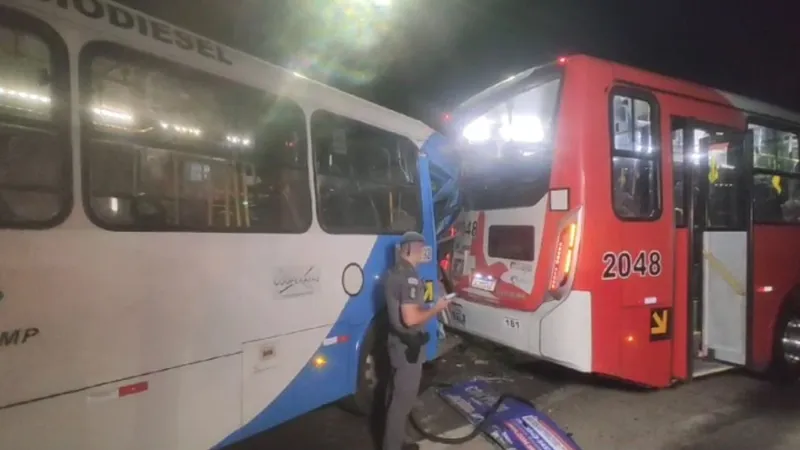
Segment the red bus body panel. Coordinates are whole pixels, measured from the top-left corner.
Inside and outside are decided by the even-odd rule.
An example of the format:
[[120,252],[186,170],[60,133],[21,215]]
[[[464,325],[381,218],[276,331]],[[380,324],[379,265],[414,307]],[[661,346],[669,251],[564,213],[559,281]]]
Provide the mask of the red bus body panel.
[[[518,348],[533,355],[545,356],[543,340],[547,338],[542,328],[548,312],[537,315],[544,303],[554,301],[548,293],[560,228],[565,217],[580,209],[583,217],[571,291],[589,293],[591,299],[591,364],[591,372],[654,387],[664,387],[691,378],[691,357],[689,350],[689,229],[676,227],[671,129],[673,118],[683,118],[745,132],[749,117],[755,114],[780,118],[788,122],[800,123],[800,115],[787,116],[785,111],[709,88],[585,56],[573,56],[566,61],[554,141],[554,154],[550,182],[551,191],[567,189],[569,193],[569,212],[547,210],[541,229],[535,230],[538,249],[533,288],[529,294],[501,281],[497,285],[496,300],[487,302],[468,293],[469,276],[456,277],[455,283],[461,300],[511,312],[526,312],[535,326],[530,348]],[[618,218],[612,205],[612,142],[610,119],[610,94],[618,87],[636,90],[651,97],[657,106],[661,171],[661,215],[653,220],[630,221]],[[781,307],[800,280],[800,226],[754,225],[751,233],[752,251],[750,286],[748,292],[750,307],[747,364],[753,370],[766,370],[772,358],[775,326]],[[634,258],[640,253],[661,255],[658,275],[603,279],[605,253],[627,253]],[[478,224],[477,233],[471,241],[470,252],[476,257],[476,270],[499,278],[510,268],[500,262],[490,266],[484,257],[487,223],[487,214],[500,218],[499,212],[464,213]],[[667,339],[651,340],[651,321],[655,309],[669,311],[669,335]],[[555,361],[575,368],[573,361]],[[484,330],[480,334],[492,340],[491,333]],[[513,214],[532,214],[529,208]]]

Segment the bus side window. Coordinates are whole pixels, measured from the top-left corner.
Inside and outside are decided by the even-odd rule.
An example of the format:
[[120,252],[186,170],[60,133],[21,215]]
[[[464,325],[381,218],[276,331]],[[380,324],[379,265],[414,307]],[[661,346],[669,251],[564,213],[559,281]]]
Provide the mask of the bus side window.
[[800,174],[798,170],[800,163],[797,134],[751,123],[748,127],[753,133],[753,213],[754,221],[758,223],[791,223],[800,224]]
[[420,231],[422,224],[419,184],[417,174],[417,159],[418,148],[407,138],[360,122],[325,111],[319,110],[312,113],[311,130],[318,197],[319,220],[322,228],[331,233],[352,234],[396,234],[411,230]]
[[[66,49],[57,37],[19,26],[0,24],[0,227],[27,228],[38,228],[55,225],[68,211],[71,189],[68,174],[70,170],[70,148],[66,130],[69,92],[55,86],[53,80],[62,80],[68,85],[68,71],[58,61],[67,58]],[[0,20],[13,22],[13,18],[1,16]]]
[[683,128],[672,129],[672,143],[673,165],[674,196],[675,224],[676,227],[686,227],[686,209],[684,193],[685,177],[684,154],[684,135]]
[[305,116],[301,108],[290,100],[136,52],[115,44],[95,43],[82,52],[82,72],[89,78],[83,98],[85,140],[83,149],[88,166],[86,183],[92,220],[105,228],[121,230],[157,230],[227,232],[302,233],[311,226],[311,194],[308,176]]
[[616,215],[623,220],[655,220],[661,215],[660,175],[658,122],[654,103],[639,98],[613,94],[611,107],[612,151],[612,203]]

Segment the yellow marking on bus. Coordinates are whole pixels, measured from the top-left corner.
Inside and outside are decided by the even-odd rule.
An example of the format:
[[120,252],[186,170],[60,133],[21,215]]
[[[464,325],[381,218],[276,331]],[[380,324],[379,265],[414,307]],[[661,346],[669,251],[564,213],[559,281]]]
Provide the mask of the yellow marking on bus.
[[724,280],[732,289],[737,295],[744,296],[746,295],[746,291],[743,285],[727,268],[724,264],[709,251],[704,250],[703,255],[708,261],[711,268],[720,274]]
[[651,310],[650,325],[650,340],[653,341],[665,340],[670,338],[670,316],[670,308],[659,308]]

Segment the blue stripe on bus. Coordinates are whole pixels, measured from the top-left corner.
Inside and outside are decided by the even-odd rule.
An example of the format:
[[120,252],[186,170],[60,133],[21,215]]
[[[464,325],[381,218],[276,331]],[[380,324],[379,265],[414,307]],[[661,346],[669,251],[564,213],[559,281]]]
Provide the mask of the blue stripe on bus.
[[[419,166],[419,173],[422,193],[431,193],[432,195],[422,195],[423,221],[423,234],[426,240],[432,247],[432,261],[421,265],[418,269],[421,279],[433,281],[437,286],[438,274],[437,235],[433,202],[432,197],[435,193],[431,184],[431,161],[427,155],[434,148],[438,148],[446,143],[442,140],[437,138],[441,136],[437,132],[423,146]],[[427,360],[432,360],[436,358],[438,350],[438,339],[436,339],[438,330],[438,322],[432,320],[427,327],[432,339],[427,347]]]
[[[354,393],[357,384],[359,351],[372,319],[383,298],[382,294],[374,295],[381,286],[380,279],[393,262],[395,245],[400,236],[378,236],[374,246],[363,268],[366,285],[360,294],[350,299],[329,332],[328,337],[349,336],[349,342],[327,346],[320,346],[311,359],[322,354],[328,362],[323,369],[316,369],[310,360],[284,390],[260,413],[248,423],[221,441],[215,448],[222,448],[260,433],[326,404],[336,401]],[[427,242],[433,244],[433,260],[418,269],[423,280],[437,280],[435,233],[433,225],[433,206],[430,195],[422,195],[423,221],[423,233]],[[428,161],[424,155],[420,158],[419,171],[422,193],[431,192]],[[427,325],[432,338],[426,349],[427,360],[435,359],[437,352],[437,323],[433,321]]]

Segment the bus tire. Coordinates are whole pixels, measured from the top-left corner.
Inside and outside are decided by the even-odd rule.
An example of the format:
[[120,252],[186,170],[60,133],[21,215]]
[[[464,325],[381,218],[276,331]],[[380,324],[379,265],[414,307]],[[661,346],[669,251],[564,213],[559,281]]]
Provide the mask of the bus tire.
[[800,377],[800,302],[796,298],[790,297],[786,302],[776,322],[773,346],[772,364],[770,369],[772,381],[782,384],[792,383]]
[[359,416],[365,416],[371,413],[375,407],[376,395],[381,377],[383,363],[387,358],[385,346],[380,344],[384,341],[380,338],[381,333],[378,327],[374,322],[369,328],[362,343],[358,357],[358,368],[355,392],[340,402],[340,407],[346,411]]

